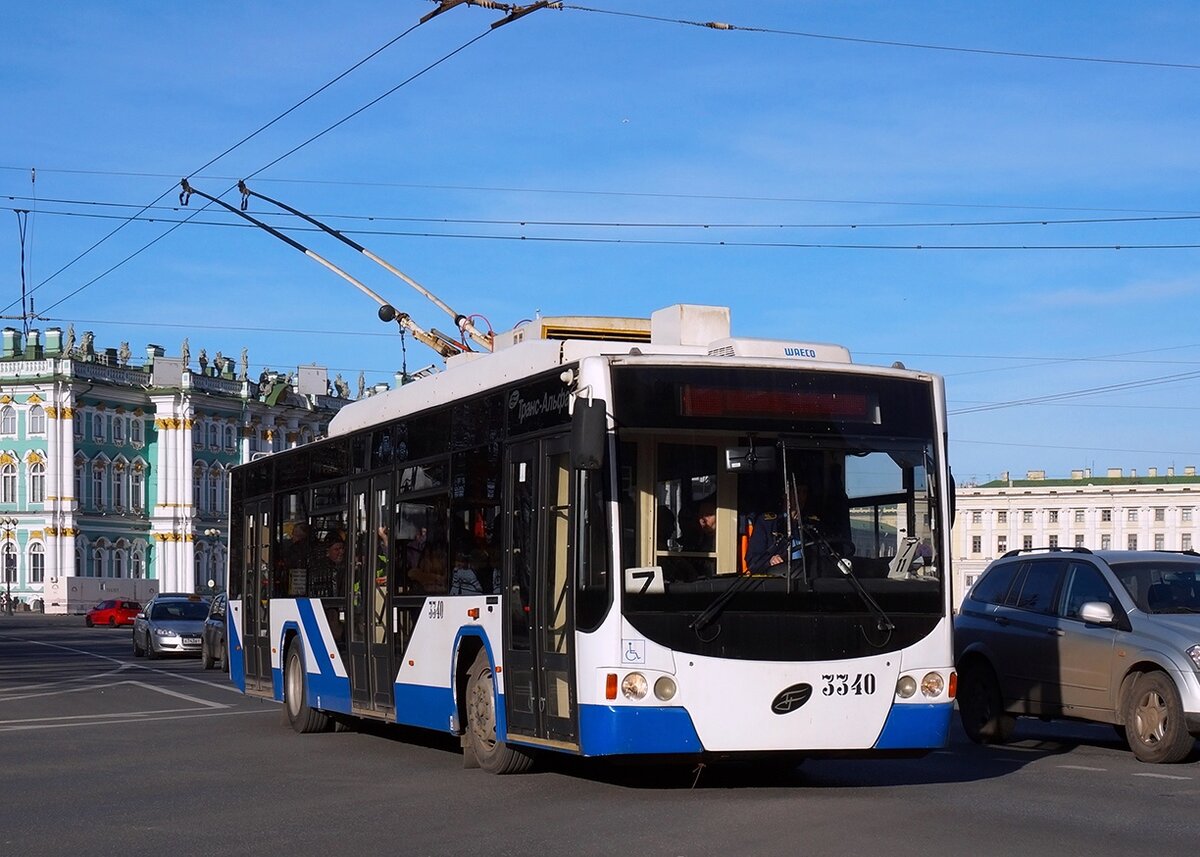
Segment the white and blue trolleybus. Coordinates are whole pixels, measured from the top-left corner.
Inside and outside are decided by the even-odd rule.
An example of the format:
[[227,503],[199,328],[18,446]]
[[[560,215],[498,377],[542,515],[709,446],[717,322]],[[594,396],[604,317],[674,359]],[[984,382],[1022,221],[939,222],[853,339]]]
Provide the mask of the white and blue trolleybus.
[[247,694],[279,701],[298,732],[323,731],[340,717],[382,720],[460,735],[466,763],[500,774],[525,770],[538,752],[658,758],[921,754],[945,745],[953,703],[949,537],[952,511],[943,383],[931,373],[854,364],[847,350],[834,345],[734,338],[725,308],[675,305],[645,318],[540,318],[496,337],[494,351],[450,356],[444,371],[348,405],[330,422],[328,438],[242,465],[232,475],[228,651],[233,681]]

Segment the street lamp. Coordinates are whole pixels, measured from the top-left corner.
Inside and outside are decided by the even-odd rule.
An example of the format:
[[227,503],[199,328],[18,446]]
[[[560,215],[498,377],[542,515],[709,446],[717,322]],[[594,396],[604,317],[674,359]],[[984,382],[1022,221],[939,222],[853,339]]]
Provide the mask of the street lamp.
[[15,573],[16,557],[15,546],[9,545],[14,539],[16,529],[19,523],[17,518],[10,516],[0,517],[0,528],[4,532],[3,547],[3,562],[6,588],[5,599],[5,613],[10,616],[14,614],[11,590]]
[[[216,528],[208,528],[203,531],[203,535],[207,538],[219,541],[222,531]],[[207,582],[210,592],[215,592],[217,582],[214,577],[210,577]],[[210,574],[212,573],[211,564],[211,554],[210,557]]]

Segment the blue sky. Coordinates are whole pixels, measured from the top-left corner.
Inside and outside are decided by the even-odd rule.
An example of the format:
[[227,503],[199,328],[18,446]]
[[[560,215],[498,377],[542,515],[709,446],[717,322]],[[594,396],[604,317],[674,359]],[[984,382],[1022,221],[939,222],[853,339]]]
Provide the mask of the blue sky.
[[[187,335],[193,354],[248,350],[253,370],[320,363],[349,379],[390,380],[402,360],[395,329],[376,320],[373,303],[330,273],[259,230],[191,223],[162,236],[181,217],[175,184],[185,174],[206,193],[223,194],[237,179],[347,231],[463,312],[483,314],[498,331],[534,314],[643,315],[676,301],[730,305],[736,334],[844,343],[860,362],[903,363],[946,376],[954,468],[961,482],[1011,472],[1199,465],[1200,357],[1198,250],[1200,235],[1200,215],[1200,6],[1190,2],[973,4],[694,0],[598,0],[535,13],[490,32],[497,13],[463,5],[431,20],[205,170],[206,163],[407,29],[435,6],[426,2],[65,2],[7,5],[0,20],[0,285],[7,314],[19,312],[21,242],[14,208],[29,209],[26,278],[38,311],[105,346],[162,344],[174,355]],[[349,270],[426,326],[452,327],[424,298],[330,238],[295,232],[296,238]],[[401,83],[394,93],[271,166],[276,159]],[[85,253],[127,218],[164,193],[158,206]],[[409,340],[408,369],[429,364],[433,355]],[[1134,62],[1085,62],[976,52],[980,50]],[[402,82],[486,31],[487,35],[413,81]],[[723,31],[676,22],[723,21],[747,29]],[[206,210],[196,221],[233,225],[232,215]],[[1044,402],[961,413],[970,408],[1044,397]],[[1113,385],[1121,389],[1068,399],[1057,395]],[[935,50],[879,42],[976,49]]]

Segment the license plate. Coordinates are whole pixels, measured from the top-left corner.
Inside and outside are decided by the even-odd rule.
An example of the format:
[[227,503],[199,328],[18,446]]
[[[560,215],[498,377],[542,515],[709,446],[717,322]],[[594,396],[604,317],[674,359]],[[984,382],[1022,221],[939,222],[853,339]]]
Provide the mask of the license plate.
[[199,644],[201,641],[199,637],[184,637],[182,641],[186,644]]

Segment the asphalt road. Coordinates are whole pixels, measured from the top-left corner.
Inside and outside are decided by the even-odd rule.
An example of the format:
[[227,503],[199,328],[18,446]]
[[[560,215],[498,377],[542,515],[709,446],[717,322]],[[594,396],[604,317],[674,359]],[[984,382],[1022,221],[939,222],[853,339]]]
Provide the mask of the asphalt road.
[[956,728],[949,747],[922,760],[810,760],[789,773],[755,768],[624,766],[553,757],[526,776],[496,777],[462,767],[456,740],[390,727],[301,737],[287,728],[279,706],[245,698],[196,659],[149,662],[132,658],[129,629],[85,628],[81,617],[0,616],[0,856],[127,854],[181,857],[188,855],[552,855],[920,855],[954,853],[973,855],[1193,855],[1200,844],[1200,760],[1169,766],[1140,765],[1108,727],[1021,721],[1014,744],[1001,748],[976,748]]

